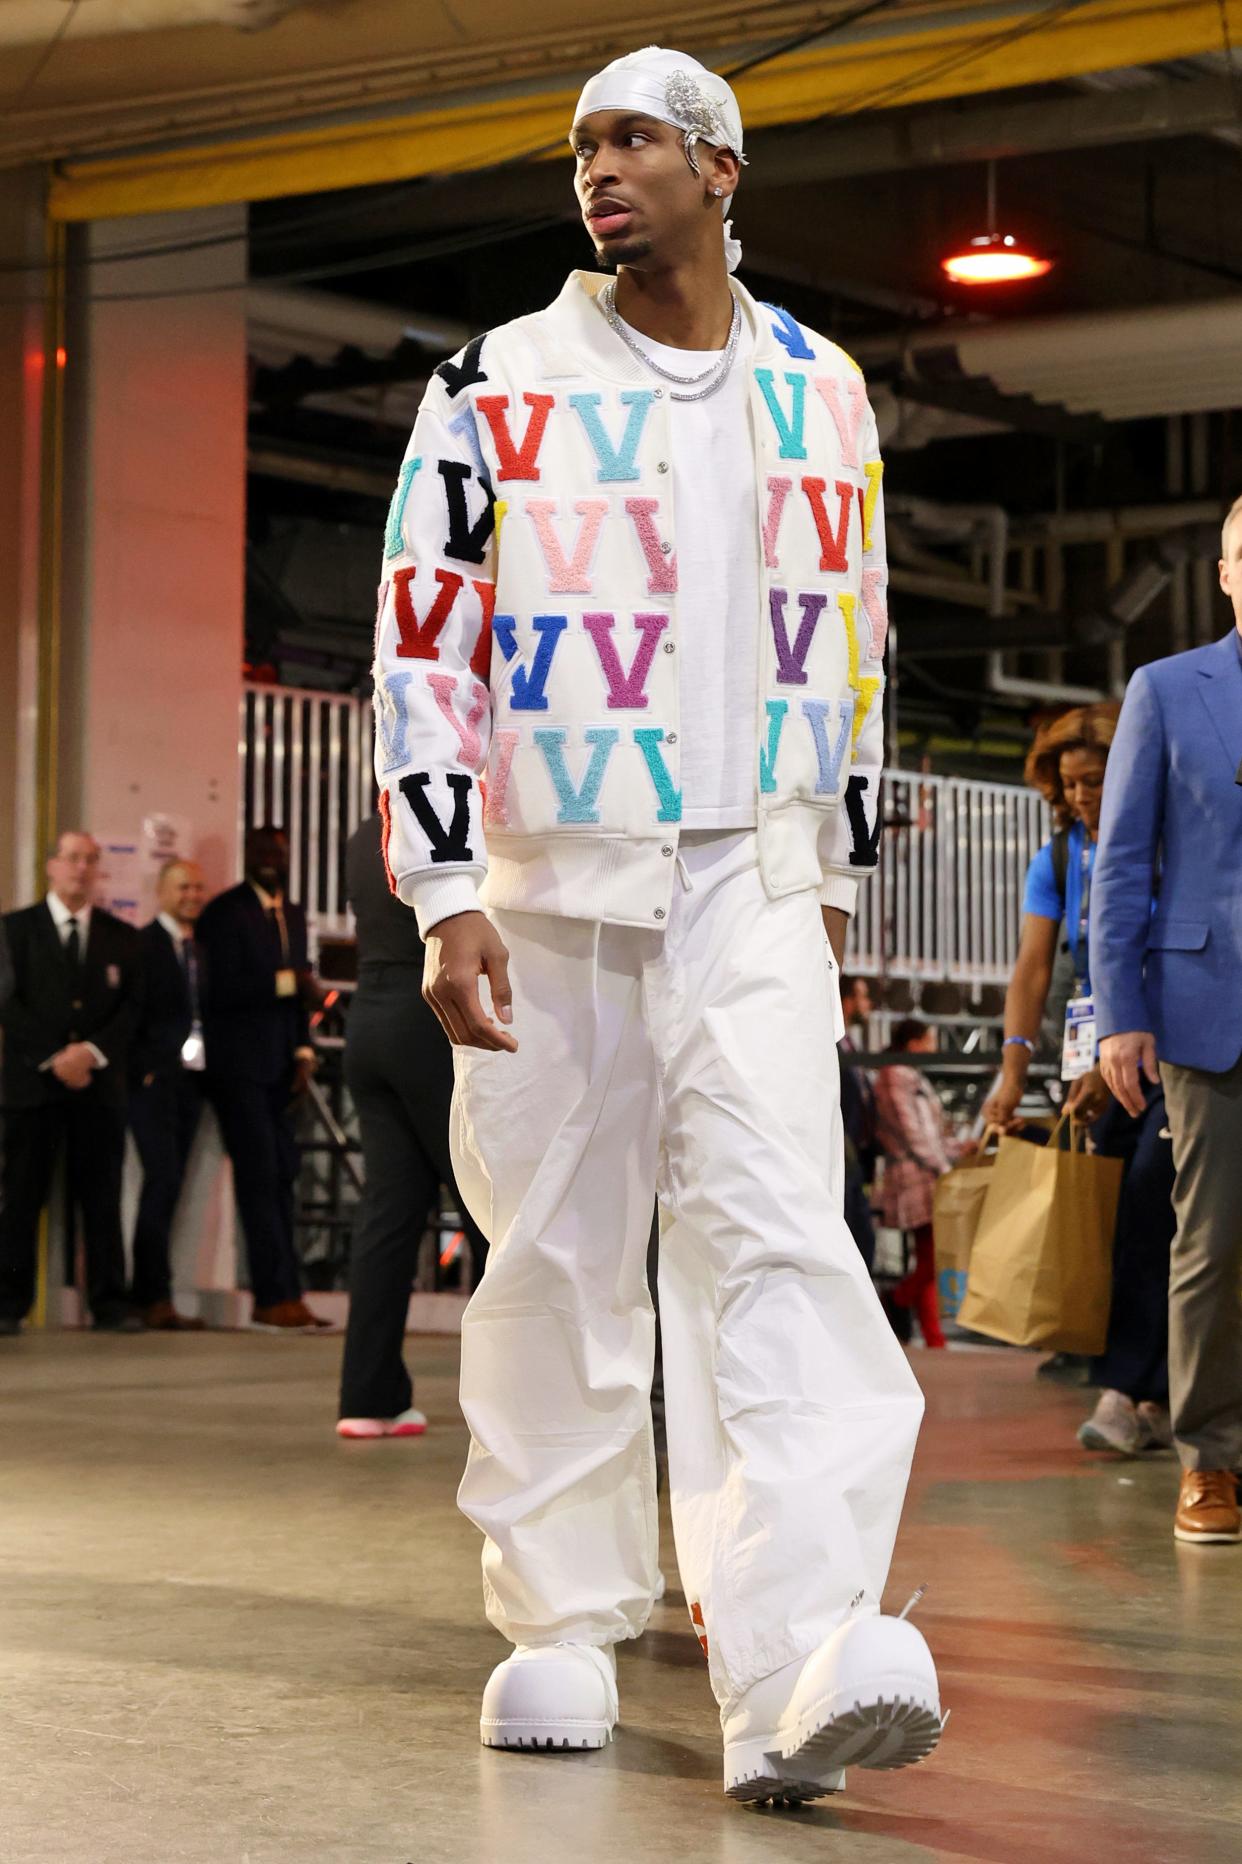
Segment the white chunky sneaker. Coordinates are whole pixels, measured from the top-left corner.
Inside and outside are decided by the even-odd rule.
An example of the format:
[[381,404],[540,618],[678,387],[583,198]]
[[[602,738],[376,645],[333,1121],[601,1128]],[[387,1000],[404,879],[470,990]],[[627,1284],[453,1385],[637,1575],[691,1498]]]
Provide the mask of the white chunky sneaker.
[[779,1729],[806,1660],[801,1658],[750,1687],[731,1710],[721,1716],[724,1735],[724,1786],[726,1794],[737,1801],[797,1805],[843,1790],[845,1775],[837,1768],[825,1772],[810,1764],[786,1771],[780,1757],[781,1737]]
[[943,1726],[935,1667],[927,1644],[916,1628],[903,1619],[875,1616],[853,1619],[840,1626],[811,1656],[752,1687],[725,1719],[725,1792],[734,1799],[799,1803],[842,1789],[847,1765],[893,1770],[922,1760],[936,1747]]
[[618,1714],[615,1655],[612,1648],[566,1643],[539,1647],[520,1646],[493,1671],[484,1692],[480,1725],[481,1742],[490,1747],[556,1751],[601,1748],[611,1740]]

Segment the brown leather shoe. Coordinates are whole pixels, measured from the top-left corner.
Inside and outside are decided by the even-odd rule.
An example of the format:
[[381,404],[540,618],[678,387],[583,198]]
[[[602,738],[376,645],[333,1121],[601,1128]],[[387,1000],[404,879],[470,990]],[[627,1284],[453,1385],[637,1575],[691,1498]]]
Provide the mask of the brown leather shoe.
[[1179,1498],[1174,1525],[1174,1535],[1177,1540],[1188,1543],[1235,1543],[1242,1540],[1242,1515],[1238,1503],[1236,1475],[1230,1470],[1183,1470]]
[[137,1310],[138,1317],[149,1330],[174,1331],[205,1331],[205,1322],[198,1318],[189,1318],[178,1313],[171,1302],[159,1302]]
[[267,1307],[255,1307],[252,1312],[251,1325],[257,1329],[283,1332],[314,1332],[332,1328],[333,1323],[316,1316],[303,1300],[287,1301]]

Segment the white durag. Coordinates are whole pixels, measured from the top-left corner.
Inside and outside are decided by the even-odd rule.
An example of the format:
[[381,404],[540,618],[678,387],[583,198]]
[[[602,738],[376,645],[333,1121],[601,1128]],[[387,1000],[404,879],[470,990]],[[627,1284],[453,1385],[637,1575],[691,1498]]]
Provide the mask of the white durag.
[[[682,130],[687,160],[694,173],[700,173],[694,146],[698,140],[728,148],[744,163],[742,122],[737,100],[729,84],[690,56],[653,45],[613,61],[585,84],[575,111],[574,122],[598,110],[625,110],[649,116]],[[742,253],[740,242],[732,237],[731,221],[727,218],[733,197],[723,200],[723,231],[728,272],[736,272]]]

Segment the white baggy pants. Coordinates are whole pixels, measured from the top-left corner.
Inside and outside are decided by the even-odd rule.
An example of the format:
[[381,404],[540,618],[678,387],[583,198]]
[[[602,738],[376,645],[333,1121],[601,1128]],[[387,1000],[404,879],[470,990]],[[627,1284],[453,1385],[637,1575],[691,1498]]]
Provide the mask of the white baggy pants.
[[650,1408],[655,1323],[644,1271],[655,1194],[661,1211],[660,1290],[672,1510],[679,1572],[722,1707],[774,1670],[812,1652],[850,1612],[879,1609],[922,1410],[921,1391],[886,1321],[842,1214],[843,1164],[831,971],[817,898],[808,891],[770,902],[759,877],[753,833],[683,838],[675,895],[665,933],[510,911],[491,915],[509,949],[517,1055],[457,1048],[452,1150],[459,1187],[492,1246],[485,1276],[463,1319],[461,1396],[472,1439],[459,1505],[483,1532],[487,1616],[513,1644],[611,1643],[643,1632],[657,1579],[657,1513]]

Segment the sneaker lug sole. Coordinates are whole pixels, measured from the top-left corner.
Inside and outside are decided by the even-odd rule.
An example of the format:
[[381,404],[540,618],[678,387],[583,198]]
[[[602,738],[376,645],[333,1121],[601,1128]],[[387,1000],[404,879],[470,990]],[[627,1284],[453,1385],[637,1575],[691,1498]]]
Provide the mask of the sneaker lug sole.
[[780,1766],[788,1773],[809,1762],[816,1773],[824,1774],[853,1765],[878,1770],[895,1770],[922,1762],[933,1752],[940,1739],[945,1717],[928,1706],[925,1692],[917,1687],[906,1689],[899,1687],[871,1698],[850,1703],[828,1699],[806,1714],[793,1744],[781,1750]]
[[539,1723],[512,1721],[491,1723],[480,1721],[480,1737],[482,1745],[490,1748],[535,1752],[560,1752],[598,1750],[609,1744],[613,1738],[613,1729],[602,1723]]

